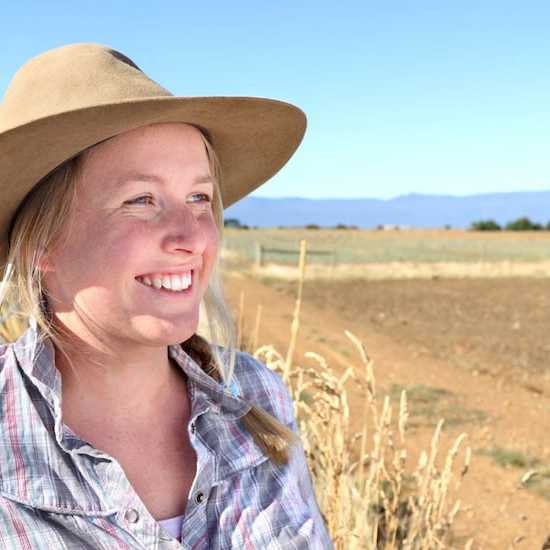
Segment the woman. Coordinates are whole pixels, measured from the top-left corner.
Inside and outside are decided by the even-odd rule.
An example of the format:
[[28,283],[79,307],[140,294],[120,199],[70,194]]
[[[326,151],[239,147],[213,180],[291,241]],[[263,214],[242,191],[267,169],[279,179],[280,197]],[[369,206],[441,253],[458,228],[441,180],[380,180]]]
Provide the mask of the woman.
[[[127,56],[98,44],[75,44],[51,50],[27,62],[13,78],[0,109],[0,264],[5,265],[0,301],[29,320],[29,328],[14,342],[0,348],[0,549],[229,548],[332,548],[313,490],[288,391],[279,376],[248,354],[235,351],[231,319],[223,301],[216,269],[224,208],[249,193],[282,167],[300,144],[305,128],[305,117],[298,108],[271,99],[215,97],[177,98],[148,78]],[[204,308],[212,338],[223,345],[210,344],[197,333],[200,306]]]

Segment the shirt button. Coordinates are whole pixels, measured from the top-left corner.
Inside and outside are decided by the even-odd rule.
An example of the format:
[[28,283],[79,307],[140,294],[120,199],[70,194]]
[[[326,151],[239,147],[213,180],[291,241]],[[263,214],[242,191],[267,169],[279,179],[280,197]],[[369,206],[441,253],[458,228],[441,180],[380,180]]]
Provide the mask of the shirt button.
[[205,499],[206,498],[204,493],[202,492],[198,492],[195,496],[195,501],[197,504],[201,504]]
[[126,511],[125,515],[125,519],[130,523],[136,523],[139,519],[139,512],[135,509],[131,508]]
[[190,426],[191,433],[194,434],[196,430],[195,424],[193,421]]

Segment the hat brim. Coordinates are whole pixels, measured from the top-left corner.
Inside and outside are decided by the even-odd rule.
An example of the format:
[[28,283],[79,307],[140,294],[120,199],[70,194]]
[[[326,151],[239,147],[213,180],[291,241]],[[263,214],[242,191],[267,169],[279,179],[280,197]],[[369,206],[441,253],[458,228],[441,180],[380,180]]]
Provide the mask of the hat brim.
[[7,233],[10,221],[19,204],[36,183],[63,162],[96,143],[129,130],[150,124],[166,122],[186,122],[206,129],[222,166],[223,178],[221,193],[224,207],[229,206],[254,190],[280,170],[292,156],[302,140],[306,127],[306,115],[296,106],[281,101],[263,98],[237,97],[189,97],[164,96],[152,98],[129,100],[65,112],[39,119],[0,133],[0,195],[4,204],[0,216],[0,264],[4,261],[7,245]]

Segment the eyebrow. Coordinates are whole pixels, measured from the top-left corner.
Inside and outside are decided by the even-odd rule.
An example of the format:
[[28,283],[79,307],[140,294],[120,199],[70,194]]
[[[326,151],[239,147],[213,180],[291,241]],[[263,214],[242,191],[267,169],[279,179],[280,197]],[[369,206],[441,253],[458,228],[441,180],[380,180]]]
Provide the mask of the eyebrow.
[[[156,175],[139,172],[130,172],[122,175],[117,181],[118,187],[132,182],[140,181],[143,182],[155,183],[163,185],[166,181],[164,179]],[[215,178],[208,174],[204,174],[196,177],[193,181],[193,185],[197,185],[205,183],[210,183],[215,184]]]

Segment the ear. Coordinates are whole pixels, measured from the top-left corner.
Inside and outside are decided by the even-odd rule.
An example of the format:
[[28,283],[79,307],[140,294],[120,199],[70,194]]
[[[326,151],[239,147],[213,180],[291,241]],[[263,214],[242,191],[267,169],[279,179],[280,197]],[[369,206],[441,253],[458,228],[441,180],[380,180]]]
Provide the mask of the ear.
[[48,272],[53,270],[53,260],[52,255],[43,248],[39,247],[37,254],[38,259],[37,266],[39,270],[43,273]]

